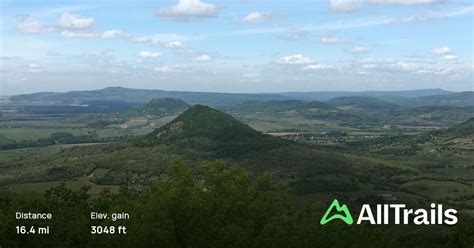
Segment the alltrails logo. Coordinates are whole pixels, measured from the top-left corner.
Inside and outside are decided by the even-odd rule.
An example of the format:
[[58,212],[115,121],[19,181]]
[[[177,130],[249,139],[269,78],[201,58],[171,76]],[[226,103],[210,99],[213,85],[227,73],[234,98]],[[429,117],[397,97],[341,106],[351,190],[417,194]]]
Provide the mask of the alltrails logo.
[[[321,226],[335,219],[340,219],[346,223],[346,224],[351,225],[353,222],[352,216],[349,211],[346,205],[344,203],[341,207],[337,199],[335,199],[325,213],[320,222]],[[329,216],[335,207],[338,212],[342,212],[342,215],[338,213],[333,215],[332,216],[328,218],[328,216]]]
[[[405,204],[376,204],[375,216],[370,204],[363,204],[356,224],[360,224],[365,221],[367,221],[371,224],[408,224],[413,223],[416,225],[442,224],[453,225],[457,223],[458,219],[456,216],[458,210],[452,209],[443,209],[443,205],[432,203],[430,206],[431,210],[419,209],[407,209]],[[349,225],[353,224],[353,219],[348,207],[344,204],[340,205],[338,200],[336,198],[331,204],[320,221],[320,225],[324,225],[333,220],[339,219]],[[390,219],[389,216],[392,212],[394,216],[393,223],[390,223]]]

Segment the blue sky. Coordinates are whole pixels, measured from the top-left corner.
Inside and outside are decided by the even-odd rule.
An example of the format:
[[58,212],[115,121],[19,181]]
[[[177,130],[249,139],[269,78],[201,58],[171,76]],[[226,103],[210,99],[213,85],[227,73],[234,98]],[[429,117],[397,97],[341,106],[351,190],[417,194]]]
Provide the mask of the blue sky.
[[110,86],[172,90],[234,92],[320,91],[337,90],[357,91],[368,90],[399,90],[429,88],[439,88],[456,91],[473,90],[474,78],[473,55],[473,39],[474,7],[472,1],[436,0],[329,0],[325,1],[249,0],[215,1],[211,0],[113,1],[23,1],[0,0],[2,12],[1,23],[1,44],[0,95],[7,95],[43,91],[58,91],[98,89]]

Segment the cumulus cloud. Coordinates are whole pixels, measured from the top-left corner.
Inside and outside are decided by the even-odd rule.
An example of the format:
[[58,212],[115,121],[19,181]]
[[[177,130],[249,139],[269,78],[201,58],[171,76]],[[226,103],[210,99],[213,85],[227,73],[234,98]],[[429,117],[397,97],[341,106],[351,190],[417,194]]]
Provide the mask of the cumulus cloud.
[[320,42],[324,44],[340,44],[345,42],[345,40],[344,40],[332,35],[325,35],[320,37]]
[[351,52],[354,53],[368,53],[370,49],[366,46],[354,46],[353,48],[352,46]]
[[93,18],[87,18],[76,15],[71,14],[68,12],[64,12],[61,17],[58,24],[60,28],[67,29],[86,29],[92,27],[94,20]]
[[183,46],[182,42],[178,41],[174,41],[167,43],[166,46],[168,48],[176,49],[178,48],[182,48]]
[[60,33],[61,37],[66,38],[90,38],[95,36],[95,34],[94,32],[89,30],[81,31],[75,31],[65,30]]
[[438,3],[445,0],[331,0],[330,5],[330,9],[335,12],[353,12],[361,9],[363,5],[379,5],[383,4],[388,5],[403,5],[407,6],[414,5],[422,5]]
[[451,54],[447,54],[449,55],[445,55],[443,58],[447,60],[455,60],[459,57],[458,56]]
[[146,51],[145,50],[141,51],[138,55],[140,56],[138,57],[145,58],[155,58],[161,56],[161,53],[157,52]]
[[241,22],[249,24],[266,22],[267,21],[271,20],[273,17],[273,15],[269,12],[260,12],[256,11],[258,12],[253,12],[249,14],[241,19]]
[[439,48],[434,48],[432,49],[432,53],[439,56],[442,56],[443,59],[448,60],[456,60],[458,57],[451,51],[449,47],[437,47]]
[[306,57],[301,54],[295,54],[287,56],[281,58],[280,63],[285,64],[308,64],[312,62],[312,60],[311,59]]
[[115,29],[113,30],[109,30],[102,33],[102,39],[112,39],[122,37],[124,35],[122,31]]
[[29,34],[37,34],[54,32],[55,30],[54,28],[46,25],[44,25],[38,21],[30,18],[27,18],[18,23],[16,28],[18,32]]
[[155,71],[162,73],[174,73],[182,71],[182,67],[180,66],[159,66],[161,67],[157,67],[156,66]]
[[325,64],[310,64],[308,65],[304,67],[303,66],[303,70],[317,70],[328,69],[332,69],[335,67]]
[[197,20],[205,18],[216,17],[218,14],[218,8],[212,4],[204,2],[200,0],[179,0],[178,3],[167,8],[159,10],[157,13],[158,16],[162,18],[174,21],[190,21]]
[[404,5],[411,5],[430,4],[437,3],[441,1],[442,0],[368,0],[368,3],[377,4],[385,4]]
[[417,63],[412,63],[400,61],[395,64],[399,67],[398,68],[404,71],[415,71],[419,69],[419,65],[415,64]]
[[371,69],[379,67],[376,65],[378,64],[373,64],[367,63],[369,64],[363,64],[360,66],[364,69]]
[[433,48],[432,51],[433,54],[442,55],[451,53],[450,52],[450,48],[448,47],[440,47],[438,48]]
[[28,71],[32,73],[36,73],[41,72],[43,71],[43,67],[37,64],[33,64],[35,63],[31,64],[30,64],[28,68]]
[[360,9],[360,1],[352,0],[331,0],[330,5],[330,9],[335,12],[352,12],[357,10]]
[[205,54],[198,56],[193,59],[200,62],[203,62],[210,61],[211,57],[209,55]]

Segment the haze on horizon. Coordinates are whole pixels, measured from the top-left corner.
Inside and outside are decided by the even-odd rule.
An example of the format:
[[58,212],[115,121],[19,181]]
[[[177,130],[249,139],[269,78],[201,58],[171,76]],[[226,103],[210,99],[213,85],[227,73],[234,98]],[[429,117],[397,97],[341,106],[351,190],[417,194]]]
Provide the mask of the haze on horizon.
[[224,3],[213,0],[116,1],[99,1],[85,0],[66,4],[60,1],[1,0],[0,95],[10,95],[37,92],[99,89],[112,86],[135,88],[188,91],[257,93],[261,92],[402,90],[439,88],[452,91],[472,91],[474,86],[473,22],[474,4],[470,1],[438,0],[363,0],[294,1],[232,0]]

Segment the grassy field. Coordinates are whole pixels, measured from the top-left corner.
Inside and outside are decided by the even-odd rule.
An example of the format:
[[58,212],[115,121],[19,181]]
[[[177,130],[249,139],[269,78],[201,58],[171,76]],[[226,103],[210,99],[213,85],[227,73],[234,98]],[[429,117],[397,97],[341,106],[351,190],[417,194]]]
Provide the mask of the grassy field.
[[89,192],[93,195],[98,194],[102,192],[107,189],[111,192],[118,192],[120,186],[116,185],[97,185],[89,181],[88,178],[79,178],[78,180],[70,181],[72,180],[60,181],[53,181],[34,183],[30,183],[16,184],[10,185],[8,189],[13,192],[25,192],[23,191],[32,192],[43,192],[53,187],[59,186],[61,183],[65,183],[66,188],[73,190],[78,190],[84,187],[91,187]]

